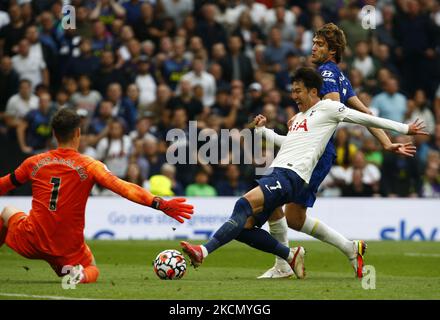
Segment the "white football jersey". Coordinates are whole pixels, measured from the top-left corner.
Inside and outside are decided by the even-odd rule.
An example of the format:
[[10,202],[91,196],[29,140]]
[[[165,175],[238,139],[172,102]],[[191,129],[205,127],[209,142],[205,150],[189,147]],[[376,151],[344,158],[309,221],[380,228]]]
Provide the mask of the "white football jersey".
[[336,129],[339,122],[347,122],[360,124],[366,126],[393,130],[405,134],[408,132],[408,125],[402,124],[397,122],[368,115],[349,108],[339,102],[328,99],[319,102],[305,112],[301,112],[296,115],[290,127],[287,136],[280,136],[268,129],[264,128],[265,137],[273,137],[276,143],[281,141],[281,147],[277,155],[273,161],[270,167],[279,167],[293,170],[308,184],[312,173],[316,165],[324,151],[326,146]]

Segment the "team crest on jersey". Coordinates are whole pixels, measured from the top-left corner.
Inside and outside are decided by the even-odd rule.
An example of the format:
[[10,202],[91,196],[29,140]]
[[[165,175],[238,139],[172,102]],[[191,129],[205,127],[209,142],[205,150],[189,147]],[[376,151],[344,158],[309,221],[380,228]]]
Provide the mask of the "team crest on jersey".
[[333,77],[333,73],[331,71],[327,70],[326,70],[321,73],[322,77]]
[[292,126],[290,131],[294,132],[295,131],[300,131],[298,130],[303,129],[306,133],[308,130],[307,123],[307,119],[305,119],[300,122],[295,122]]

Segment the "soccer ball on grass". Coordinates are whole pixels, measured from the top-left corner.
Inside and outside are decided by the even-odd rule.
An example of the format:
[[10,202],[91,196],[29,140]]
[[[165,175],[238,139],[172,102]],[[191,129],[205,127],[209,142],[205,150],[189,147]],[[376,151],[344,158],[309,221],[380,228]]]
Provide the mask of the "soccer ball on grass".
[[184,275],[186,271],[186,262],[184,256],[178,251],[173,249],[169,249],[163,251],[159,253],[153,263],[154,271],[159,278],[163,280],[174,280],[181,279]]

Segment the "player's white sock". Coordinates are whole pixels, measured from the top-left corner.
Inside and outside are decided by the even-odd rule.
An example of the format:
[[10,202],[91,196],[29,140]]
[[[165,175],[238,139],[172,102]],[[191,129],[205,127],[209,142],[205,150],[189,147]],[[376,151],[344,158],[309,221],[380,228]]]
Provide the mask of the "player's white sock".
[[206,258],[208,255],[208,251],[205,246],[201,245],[202,255],[203,253],[203,258]]
[[347,257],[352,258],[353,252],[353,243],[342,235],[322,222],[312,217],[306,216],[304,224],[300,231],[309,235],[324,242],[328,243],[336,247],[342,251]]
[[[277,240],[282,244],[288,247],[289,247],[289,243],[287,235],[288,228],[287,221],[285,217],[282,217],[282,218],[275,221],[269,221],[270,234]],[[290,267],[288,263],[283,259],[277,256],[276,255],[276,259],[275,266],[276,268],[282,270],[290,270]]]

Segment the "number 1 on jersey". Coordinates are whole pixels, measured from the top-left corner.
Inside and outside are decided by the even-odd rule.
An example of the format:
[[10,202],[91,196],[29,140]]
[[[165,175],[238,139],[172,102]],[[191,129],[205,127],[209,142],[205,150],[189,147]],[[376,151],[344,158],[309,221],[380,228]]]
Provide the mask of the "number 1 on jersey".
[[58,198],[61,181],[61,178],[56,177],[52,177],[50,183],[54,185],[53,186],[51,194],[50,202],[49,206],[49,210],[54,211],[56,211]]

